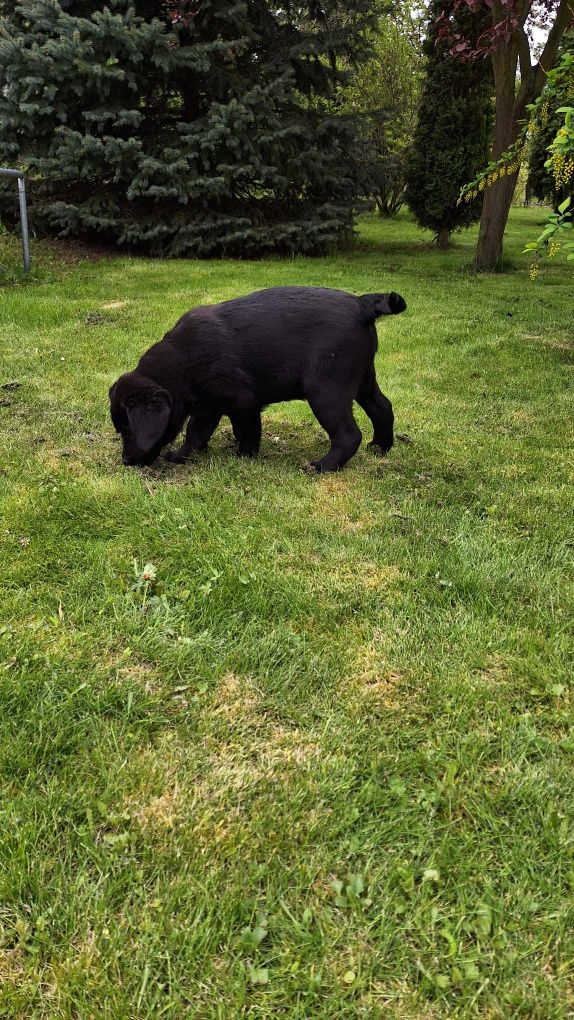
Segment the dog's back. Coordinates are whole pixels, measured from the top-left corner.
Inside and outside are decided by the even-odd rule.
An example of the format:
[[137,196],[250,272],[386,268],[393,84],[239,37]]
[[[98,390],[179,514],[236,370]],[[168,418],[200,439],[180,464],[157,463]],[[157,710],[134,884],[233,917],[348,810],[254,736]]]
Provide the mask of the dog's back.
[[305,380],[317,370],[323,360],[345,362],[350,372],[354,363],[363,363],[374,340],[362,323],[359,299],[343,292],[324,288],[284,287],[261,291],[237,300],[223,303],[219,306],[218,315],[234,335],[242,363],[253,379],[256,391],[265,402],[304,397]]
[[376,347],[375,319],[383,313],[382,304],[388,295],[368,295],[358,297],[336,289],[304,287],[274,287],[217,304],[200,306],[185,314],[164,338],[176,347],[183,362],[188,361],[189,367],[196,379],[217,362],[223,367],[224,362],[247,378],[258,400],[265,403],[304,397],[306,379],[324,371],[335,372],[348,382],[361,377],[365,367],[373,358]]

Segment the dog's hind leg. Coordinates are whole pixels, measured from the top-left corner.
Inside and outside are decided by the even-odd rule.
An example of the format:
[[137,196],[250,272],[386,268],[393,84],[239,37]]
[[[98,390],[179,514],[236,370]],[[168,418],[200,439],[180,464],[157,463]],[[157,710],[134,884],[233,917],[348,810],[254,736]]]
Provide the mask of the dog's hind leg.
[[357,451],[361,443],[362,435],[356,423],[352,413],[352,405],[347,397],[328,391],[315,389],[306,395],[313,412],[321,425],[327,433],[331,442],[331,446],[327,454],[318,461],[311,464],[319,474],[339,470]]
[[371,420],[374,431],[373,440],[368,445],[375,453],[384,454],[390,450],[394,443],[393,428],[394,417],[391,401],[380,391],[373,366],[367,374],[362,382],[356,397],[357,402],[363,409]]
[[213,414],[193,417],[189,420],[183,444],[178,449],[164,453],[164,458],[173,463],[182,463],[194,453],[205,449],[221,419],[221,415]]

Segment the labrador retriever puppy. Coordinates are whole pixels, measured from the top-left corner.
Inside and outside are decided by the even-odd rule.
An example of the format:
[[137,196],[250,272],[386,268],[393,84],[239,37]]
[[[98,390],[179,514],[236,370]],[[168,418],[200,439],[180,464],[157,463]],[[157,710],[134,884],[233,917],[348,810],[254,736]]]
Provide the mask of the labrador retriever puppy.
[[311,466],[319,473],[339,470],[358,450],[362,436],[353,416],[353,401],[357,401],[372,421],[374,432],[370,446],[382,455],[393,446],[393,413],[391,403],[378,387],[374,364],[377,345],[376,319],[384,315],[401,313],[407,305],[399,293],[354,295],[334,289],[307,287],[275,287],[222,303],[196,307],[182,316],[172,329],[143,355],[135,370],[122,375],[109,391],[112,423],[122,439],[124,465],[150,465],[167,445],[174,441],[188,418],[186,437],[180,448],[165,454],[166,459],[178,463],[205,448],[223,416],[230,417],[239,456],[257,456],[261,437],[261,411],[266,405],[295,399],[306,400],[331,441],[329,451]]

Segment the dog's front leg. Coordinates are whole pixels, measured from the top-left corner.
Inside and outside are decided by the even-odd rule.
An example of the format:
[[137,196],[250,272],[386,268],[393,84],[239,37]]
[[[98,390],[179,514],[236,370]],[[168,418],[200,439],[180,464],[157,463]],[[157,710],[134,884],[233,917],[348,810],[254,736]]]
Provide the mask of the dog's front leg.
[[259,451],[262,431],[261,414],[259,410],[246,412],[236,412],[231,416],[231,420],[234,436],[237,442],[237,454],[241,457],[256,457]]
[[194,453],[204,450],[217,427],[221,419],[221,415],[213,414],[209,415],[191,417],[188,423],[184,442],[178,449],[169,451],[163,457],[173,463],[183,463]]

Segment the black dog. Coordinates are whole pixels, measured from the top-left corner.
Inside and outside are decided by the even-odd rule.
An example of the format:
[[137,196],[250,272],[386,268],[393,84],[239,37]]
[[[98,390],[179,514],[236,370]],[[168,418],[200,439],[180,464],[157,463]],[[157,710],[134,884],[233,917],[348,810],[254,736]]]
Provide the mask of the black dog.
[[393,445],[393,414],[391,402],[379,391],[373,360],[377,347],[376,319],[383,315],[401,313],[407,305],[398,293],[357,296],[333,289],[281,286],[211,306],[200,306],[186,313],[158,344],[146,351],[135,370],[122,376],[110,389],[112,423],[123,438],[123,464],[148,466],[174,440],[189,416],[185,441],[179,449],[165,454],[168,460],[179,463],[206,446],[223,415],[230,417],[240,456],[256,456],[261,440],[261,409],[268,404],[305,398],[331,441],[329,452],[312,466],[320,473],[340,469],[357,451],[362,437],[351,410],[355,399],[370,417],[375,431],[371,446],[383,454]]

